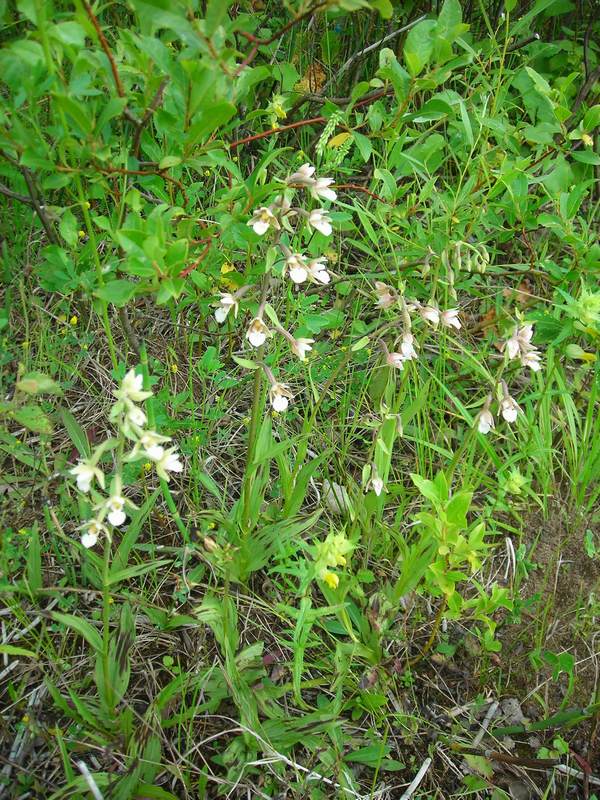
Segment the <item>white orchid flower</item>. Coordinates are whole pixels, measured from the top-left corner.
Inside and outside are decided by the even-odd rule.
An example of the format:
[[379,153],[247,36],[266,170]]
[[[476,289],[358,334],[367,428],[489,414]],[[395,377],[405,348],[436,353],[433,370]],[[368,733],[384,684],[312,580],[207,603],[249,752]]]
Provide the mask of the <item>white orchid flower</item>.
[[126,416],[126,422],[138,428],[143,428],[147,421],[147,417],[144,411],[140,408],[132,403],[128,403],[125,418]]
[[239,305],[238,301],[234,295],[230,293],[226,293],[220,292],[221,297],[219,301],[219,306],[215,311],[214,315],[217,323],[222,324],[233,309],[234,317],[237,317],[239,309]]
[[425,306],[419,306],[418,310],[421,318],[436,328],[440,321],[440,313],[439,309],[432,305],[427,305]]
[[280,230],[280,225],[277,218],[270,208],[264,206],[255,210],[252,217],[247,223],[247,225],[251,226],[256,234],[260,236],[264,235],[270,228],[274,228],[276,230]]
[[152,396],[152,391],[143,391],[143,375],[134,373],[136,371],[132,368],[127,373],[121,382],[120,387],[112,393],[119,400],[130,401],[133,403],[142,402]]
[[290,184],[302,185],[304,186],[313,184],[314,180],[313,176],[316,168],[308,163],[305,163],[287,179],[287,183]]
[[322,177],[316,179],[310,187],[311,195],[316,199],[325,199],[334,202],[337,198],[337,194],[333,189],[329,188],[332,183],[334,183],[334,179]]
[[80,540],[83,546],[87,549],[94,547],[101,535],[109,535],[108,529],[106,527],[101,521],[93,519],[85,523],[82,527],[83,532],[81,535]]
[[125,503],[125,498],[118,494],[114,494],[107,499],[105,506],[108,512],[108,520],[113,527],[118,527],[124,523],[126,519],[126,515],[124,511]]
[[312,350],[312,345],[315,340],[311,338],[292,338],[290,342],[292,351],[301,361],[305,361],[308,352]]
[[405,359],[402,353],[398,352],[386,352],[386,361],[387,365],[391,367],[396,369],[403,370],[404,366]]
[[162,479],[168,482],[170,481],[170,472],[175,472],[179,473],[183,471],[183,463],[179,460],[180,456],[175,447],[164,450],[164,451],[160,459],[156,460],[155,464],[158,476]]
[[308,275],[312,281],[325,285],[329,283],[331,279],[331,277],[325,265],[327,263],[325,257],[319,257],[311,260],[307,265]]
[[86,460],[80,460],[76,466],[69,470],[69,474],[73,475],[77,481],[77,486],[80,491],[87,493],[90,491],[93,481],[97,480],[100,486],[104,488],[104,475],[100,469],[93,462]]
[[396,304],[398,300],[397,292],[391,287],[384,283],[376,280],[375,285],[375,292],[378,298],[376,304],[380,308],[386,309],[390,308]]
[[400,348],[401,353],[404,360],[418,359],[414,337],[411,332],[405,332],[402,338]]
[[133,449],[133,455],[137,455],[142,450],[152,461],[159,461],[162,457],[164,453],[164,449],[163,445],[172,440],[171,437],[163,436],[152,430],[145,430],[140,436]]
[[283,383],[275,382],[270,386],[269,395],[271,405],[274,410],[280,413],[287,410],[290,400],[293,399],[293,395],[290,391],[288,385]]
[[332,225],[327,210],[315,209],[310,212],[307,222],[309,227],[314,229],[326,236],[330,236],[332,233]]
[[294,284],[299,285],[307,281],[309,273],[308,270],[305,257],[299,253],[291,253],[286,260],[286,268],[290,278]]
[[262,346],[270,335],[270,331],[261,318],[257,317],[252,320],[252,321],[246,333],[246,337],[252,346],[256,348]]
[[462,328],[461,323],[458,317],[459,313],[459,309],[453,308],[441,312],[440,316],[440,320],[441,324],[445,327],[452,327],[459,331]]
[[478,431],[483,434],[486,434],[495,427],[494,418],[490,410],[490,406],[492,401],[492,395],[488,395],[485,402],[482,410],[479,414],[476,421]]

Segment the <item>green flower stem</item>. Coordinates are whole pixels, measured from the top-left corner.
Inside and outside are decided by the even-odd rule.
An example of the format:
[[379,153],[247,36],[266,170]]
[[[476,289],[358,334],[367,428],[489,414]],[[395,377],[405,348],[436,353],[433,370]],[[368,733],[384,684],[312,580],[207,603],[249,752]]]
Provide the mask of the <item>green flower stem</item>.
[[[167,481],[160,479],[161,492],[169,510],[186,544],[189,544],[190,539],[189,532],[179,513],[172,495]],[[140,343],[140,362],[144,379],[144,390],[150,390],[149,378],[148,355],[145,343]],[[149,398],[146,402],[146,408],[149,428],[153,429],[155,424],[154,409],[154,398]]]
[[[262,369],[259,365],[255,371],[253,387],[253,398],[248,439],[246,469],[245,470],[243,494],[243,512],[242,523],[244,531],[248,529],[250,513],[251,492],[254,474],[252,466],[254,457],[257,433],[262,409]],[[262,359],[263,346],[258,351],[258,360]]]
[[110,714],[114,714],[115,705],[114,700],[113,689],[110,678],[110,607],[112,602],[110,592],[110,573],[111,539],[109,536],[104,536],[104,543],[103,562],[102,571],[102,621],[103,625],[102,636],[102,658],[105,700]]

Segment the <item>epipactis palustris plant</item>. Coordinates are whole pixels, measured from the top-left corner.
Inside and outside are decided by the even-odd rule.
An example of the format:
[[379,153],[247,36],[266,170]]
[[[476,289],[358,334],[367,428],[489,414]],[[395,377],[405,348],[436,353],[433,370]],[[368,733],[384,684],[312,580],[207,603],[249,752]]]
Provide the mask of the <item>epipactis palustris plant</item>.
[[[143,389],[143,376],[130,369],[113,394],[116,400],[111,409],[109,418],[116,428],[116,436],[109,438],[95,447],[88,458],[82,459],[68,472],[76,478],[78,490],[91,498],[94,515],[80,526],[82,545],[87,548],[93,548],[101,537],[111,537],[113,529],[122,527],[126,522],[129,512],[136,509],[134,503],[124,494],[123,467],[125,463],[144,460],[154,465],[158,477],[168,482],[173,472],[183,472],[183,465],[176,447],[168,446],[171,439],[147,427],[148,419],[142,405],[153,393]],[[112,470],[108,478],[101,468],[101,458],[109,450],[115,453]],[[109,486],[108,494],[104,491]]]
[[[319,206],[310,208],[311,200],[336,202],[337,196],[332,186],[333,178],[315,176],[315,166],[305,163],[282,182],[282,190],[270,204],[255,208],[247,223],[258,237],[265,238],[278,253],[281,266],[281,281],[275,281],[267,272],[260,288],[245,284],[235,291],[221,293],[214,315],[217,323],[222,324],[228,319],[237,319],[244,296],[259,288],[261,292],[258,308],[246,329],[245,338],[252,348],[262,348],[278,334],[288,342],[292,354],[304,362],[315,344],[314,339],[295,336],[280,324],[269,301],[271,292],[286,279],[297,289],[307,284],[326,286],[331,282],[326,256],[307,256],[296,243],[303,228],[310,234],[316,232],[329,237],[334,230],[328,209]],[[440,308],[432,298],[425,302],[404,296],[405,291],[376,280],[374,287],[377,307],[393,319],[372,335],[382,351],[385,365],[394,370],[404,370],[408,363],[419,359],[423,341],[418,342],[412,328],[416,321],[435,332],[458,333],[462,327],[459,307]],[[498,346],[506,356],[481,409],[475,420],[475,428],[485,435],[496,427],[492,407],[495,393],[498,398],[498,412],[507,423],[513,424],[522,410],[509,391],[506,382],[501,378],[503,369],[509,361],[518,359],[522,367],[537,371],[541,368],[540,353],[531,343],[533,332],[532,323],[518,324],[509,339]],[[451,294],[455,297],[450,255],[457,268],[484,273],[490,261],[488,250],[483,246],[458,241],[440,260],[450,276]],[[258,361],[269,381],[268,397],[273,410],[279,413],[286,411],[294,397],[288,384],[279,380],[264,362]],[[373,491],[379,497],[385,490],[385,483],[372,464],[371,469],[363,482],[365,491]],[[273,327],[264,320],[266,314]],[[426,262],[435,255],[432,250]],[[385,340],[390,331],[394,337]]]
[[[311,199],[318,202],[325,200],[334,202],[338,196],[332,187],[333,178],[315,176],[315,167],[305,163],[283,182],[282,191],[270,205],[256,208],[247,223],[259,237],[268,237],[269,243],[278,250],[282,281],[288,279],[295,288],[306,284],[327,285],[331,279],[325,256],[309,257],[294,245],[294,240],[304,227],[309,235],[317,231],[325,236],[331,236],[333,229],[329,211],[321,207],[308,208]],[[297,337],[273,320],[274,312],[268,304],[269,292],[276,284],[265,274],[259,306],[246,331],[245,337],[251,347],[262,348],[275,334],[279,334],[288,342],[291,352],[300,360],[304,362],[315,341],[311,338]],[[233,292],[222,292],[214,315],[217,322],[222,325],[229,317],[237,318],[242,298],[255,287],[245,285]],[[277,380],[272,371],[262,365],[270,383],[269,398],[273,411],[282,412],[286,410],[293,396],[287,385]],[[275,326],[271,329],[264,320],[265,310]],[[303,196],[306,203],[299,203],[298,198]]]

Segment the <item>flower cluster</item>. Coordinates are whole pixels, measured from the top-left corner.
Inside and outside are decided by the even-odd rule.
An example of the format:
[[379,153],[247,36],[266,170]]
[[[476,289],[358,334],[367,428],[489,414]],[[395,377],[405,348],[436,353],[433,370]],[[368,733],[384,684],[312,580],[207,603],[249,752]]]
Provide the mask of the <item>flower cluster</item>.
[[[307,209],[299,205],[292,205],[296,190],[306,190],[312,199],[318,201],[334,201],[338,198],[332,186],[334,178],[315,176],[315,167],[305,163],[283,182],[283,194],[278,195],[270,204],[255,209],[247,223],[259,237],[272,234],[274,246],[281,256],[283,278],[287,278],[296,287],[309,283],[322,286],[329,284],[331,279],[326,256],[309,257],[292,246],[291,238],[300,229],[292,227],[292,220],[305,224],[308,233],[318,232],[326,237],[331,236],[333,229],[329,211],[321,207]],[[277,323],[272,331],[264,320],[265,308],[269,311],[264,292],[262,300],[246,331],[245,337],[251,347],[261,349],[276,332],[286,339],[293,354],[304,362],[314,343],[313,339],[294,336]],[[214,314],[217,323],[223,324],[230,315],[237,319],[241,297],[253,287],[243,286],[235,292],[222,292]],[[269,396],[272,408],[279,412],[286,410],[293,396],[286,384],[278,382],[269,370],[268,374],[270,385]]]
[[[122,464],[143,459],[153,463],[160,478],[169,481],[171,472],[181,472],[183,467],[176,447],[165,447],[171,439],[145,427],[147,422],[147,416],[140,404],[152,396],[152,392],[143,390],[143,377],[131,369],[124,377],[119,387],[113,393],[116,399],[110,413],[110,418],[118,428],[118,438],[109,439],[96,447],[88,459],[81,459],[69,472],[76,479],[77,487],[83,494],[91,494],[95,516],[81,526],[81,541],[85,548],[93,547],[101,535],[110,536],[106,522],[113,527],[120,527],[125,523],[127,516],[126,509],[136,509],[134,503],[123,495]],[[104,496],[95,489],[95,483],[104,491],[107,478],[99,466],[103,453],[115,449],[118,453],[117,462],[113,473],[108,496]],[[129,454],[122,455],[126,440],[134,442]]]
[[[503,419],[510,424],[514,423],[521,412],[521,408],[516,401],[510,394],[507,385],[505,381],[501,381],[499,385],[501,392],[501,396],[498,402],[498,410]],[[477,418],[477,428],[479,432],[485,435],[495,428],[495,421],[491,409],[493,397],[490,393],[486,398],[484,405]]]
[[[381,339],[380,344],[384,354],[386,365],[402,371],[406,362],[418,358],[418,346],[412,332],[412,317],[416,315],[426,323],[435,329],[439,326],[450,329],[461,330],[461,323],[458,308],[441,309],[431,301],[424,305],[417,300],[406,301],[403,295],[393,288],[382,282],[375,282],[376,306],[384,310],[400,309],[402,318],[398,324],[404,329],[395,341],[393,350]],[[541,369],[541,356],[538,350],[531,342],[533,335],[533,326],[530,322],[516,326],[512,334],[501,346],[501,351],[505,353],[507,362],[518,358],[522,367],[526,367],[536,372]],[[515,399],[510,395],[506,382],[502,380],[498,384],[498,412],[503,419],[510,424],[516,421],[521,409]],[[491,393],[486,399],[482,408],[476,419],[476,427],[480,433],[486,434],[496,427],[492,408],[493,397]],[[475,248],[469,244],[469,250],[475,250],[483,262],[487,263],[489,259],[487,252],[482,246]],[[371,481],[370,487],[377,491],[377,485]],[[460,255],[460,247],[455,254]]]
[[502,349],[507,355],[509,360],[519,358],[522,366],[527,367],[536,372],[541,369],[541,358],[539,352],[535,346],[530,343],[533,335],[533,324],[526,324],[521,327],[517,326],[514,331],[511,337],[503,343]]
[[380,345],[384,353],[386,365],[402,370],[406,362],[418,358],[418,346],[412,332],[412,315],[416,315],[435,329],[439,326],[460,330],[461,326],[458,308],[453,308],[441,310],[432,302],[424,306],[417,300],[406,301],[403,295],[399,294],[395,289],[382,282],[375,282],[376,306],[385,310],[400,308],[402,316],[403,333],[395,343],[396,348],[392,352],[382,339]]
[[[535,372],[541,371],[541,354],[531,342],[533,335],[533,324],[528,323],[516,326],[511,336],[501,344],[500,349],[505,355],[506,362],[518,359],[522,367],[526,367]],[[506,383],[503,379],[498,385],[498,410],[503,419],[510,424],[514,423],[517,419],[521,409],[517,402],[510,394]],[[496,426],[491,408],[493,399],[492,395],[488,395],[481,410],[476,419],[476,425],[479,433],[486,434]]]
[[335,589],[339,584],[339,577],[337,573],[330,571],[330,568],[334,568],[338,566],[345,566],[347,562],[346,555],[350,553],[354,548],[352,544],[343,533],[334,534],[330,532],[325,540],[316,545],[314,549],[315,567],[317,576],[328,585],[331,589]]

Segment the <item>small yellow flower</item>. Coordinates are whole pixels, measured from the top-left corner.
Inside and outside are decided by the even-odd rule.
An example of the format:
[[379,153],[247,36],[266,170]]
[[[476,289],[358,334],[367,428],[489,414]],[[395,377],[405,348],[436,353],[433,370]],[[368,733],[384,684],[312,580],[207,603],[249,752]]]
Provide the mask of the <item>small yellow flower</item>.
[[339,577],[334,573],[327,571],[322,575],[322,578],[327,585],[332,589],[336,589],[339,584]]
[[109,597],[108,600],[108,604],[110,605],[114,603],[114,599],[111,597]]
[[174,373],[174,374],[178,372],[178,366],[176,363],[172,363],[170,368],[172,373]]
[[26,724],[30,722],[30,718],[28,714],[25,714],[22,718],[22,722]]
[[69,323],[72,326],[76,326],[78,323],[78,317],[75,315],[74,315],[70,318]]
[[144,472],[150,472],[152,468],[152,463],[148,461],[144,463],[142,468]]
[[78,235],[80,239],[81,239],[85,238],[86,234],[84,230],[80,229],[78,232]]
[[594,143],[593,138],[592,136],[587,133],[583,133],[581,137],[581,139],[585,146],[590,147],[592,147]]
[[91,208],[91,204],[87,201],[86,200],[83,204],[83,207],[87,210],[89,210]]
[[227,262],[222,265],[220,270],[221,274],[226,274],[234,270],[235,268],[231,263]]
[[329,334],[330,340],[334,340],[338,339],[341,335],[342,334],[341,330],[337,329],[333,329]]

